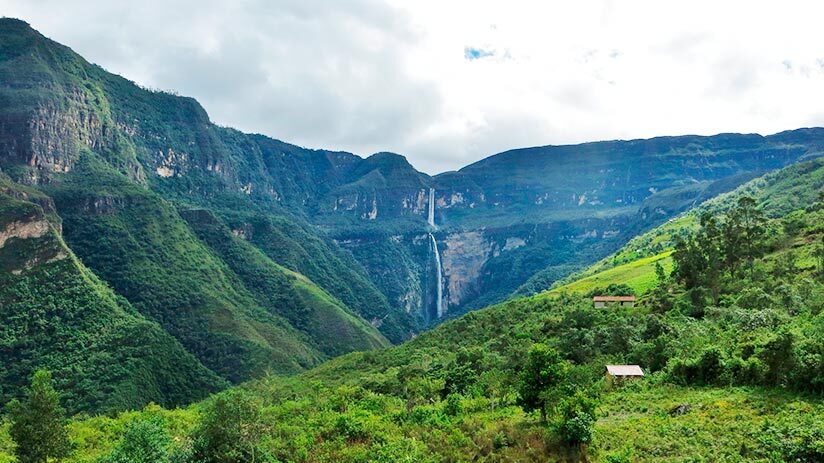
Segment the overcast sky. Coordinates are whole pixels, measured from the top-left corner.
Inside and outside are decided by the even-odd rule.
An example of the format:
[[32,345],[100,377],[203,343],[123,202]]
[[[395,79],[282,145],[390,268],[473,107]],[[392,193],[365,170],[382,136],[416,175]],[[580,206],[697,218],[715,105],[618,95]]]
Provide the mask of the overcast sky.
[[0,0],[0,15],[22,18],[47,36],[69,46],[93,62],[148,87],[170,90],[199,99],[215,123],[264,134],[306,147],[348,150],[364,156],[382,150],[405,154],[418,169],[431,173],[454,169],[497,152],[516,147],[692,133],[755,132],[765,134],[799,127],[824,125],[824,9],[818,1],[633,1],[279,0],[142,0],[138,2],[106,0]]

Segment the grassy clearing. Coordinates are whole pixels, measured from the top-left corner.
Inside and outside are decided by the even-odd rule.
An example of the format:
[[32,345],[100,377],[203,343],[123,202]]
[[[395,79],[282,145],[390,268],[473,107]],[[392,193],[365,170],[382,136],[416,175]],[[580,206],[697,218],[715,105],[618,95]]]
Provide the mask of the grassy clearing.
[[642,294],[656,285],[655,263],[660,263],[667,274],[672,270],[673,262],[671,257],[672,251],[668,250],[659,254],[637,260],[590,275],[576,281],[552,289],[545,294],[557,294],[562,292],[575,293],[585,293],[595,288],[622,283],[628,285],[634,289],[637,294]]
[[[605,395],[601,410],[603,414],[597,425],[597,438],[600,457],[623,453],[628,454],[632,462],[689,462],[709,461],[722,462],[757,462],[782,461],[769,445],[775,430],[803,423],[820,426],[824,413],[824,404],[818,399],[812,399],[778,390],[758,388],[690,388],[662,385],[651,388],[640,385]],[[674,417],[670,412],[679,405],[689,405],[689,412]]]

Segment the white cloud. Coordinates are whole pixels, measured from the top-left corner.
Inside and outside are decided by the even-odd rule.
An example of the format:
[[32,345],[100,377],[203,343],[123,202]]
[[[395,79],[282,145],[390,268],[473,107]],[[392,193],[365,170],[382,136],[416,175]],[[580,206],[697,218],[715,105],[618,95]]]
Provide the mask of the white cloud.
[[216,122],[307,146],[349,150],[363,155],[388,149],[406,155],[415,166],[430,173],[456,168],[501,150],[524,146],[688,133],[710,134],[729,131],[766,133],[824,123],[820,102],[824,100],[824,29],[818,24],[824,10],[819,2],[702,1],[676,2],[655,0],[568,2],[525,1],[345,0],[145,1],[139,2],[31,0],[0,0],[0,14],[23,18],[50,37],[72,47],[88,59],[147,86],[172,90],[198,98]]

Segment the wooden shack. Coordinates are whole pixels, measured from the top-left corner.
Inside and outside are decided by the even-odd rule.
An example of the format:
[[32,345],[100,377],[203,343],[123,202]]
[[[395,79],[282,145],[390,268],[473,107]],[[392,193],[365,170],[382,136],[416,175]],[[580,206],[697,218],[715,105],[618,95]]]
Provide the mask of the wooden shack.
[[593,298],[594,308],[602,308],[609,304],[619,304],[626,307],[633,307],[636,301],[636,296],[626,295],[628,296],[594,296]]
[[606,365],[606,372],[607,380],[612,384],[618,384],[630,380],[644,378],[644,373],[642,369],[639,365]]

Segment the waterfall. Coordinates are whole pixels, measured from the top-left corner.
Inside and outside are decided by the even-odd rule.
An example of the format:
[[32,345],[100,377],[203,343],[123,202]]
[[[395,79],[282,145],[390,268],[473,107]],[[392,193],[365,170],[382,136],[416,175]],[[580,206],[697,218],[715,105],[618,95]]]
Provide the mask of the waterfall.
[[442,270],[438,246],[436,240],[433,234],[429,233],[430,238],[433,246],[434,261],[436,270],[436,313],[439,320],[443,315],[443,304],[442,306],[443,296]]
[[435,227],[434,214],[434,199],[435,189],[430,187],[429,192],[428,217],[427,223],[432,227]]
[[[437,242],[433,234],[430,231],[428,234],[433,248],[434,262],[436,270],[436,314],[438,319],[443,316],[443,280],[440,256]],[[434,215],[435,197],[435,192],[434,188],[430,188],[429,193],[428,216],[427,221],[431,228],[436,228]]]

